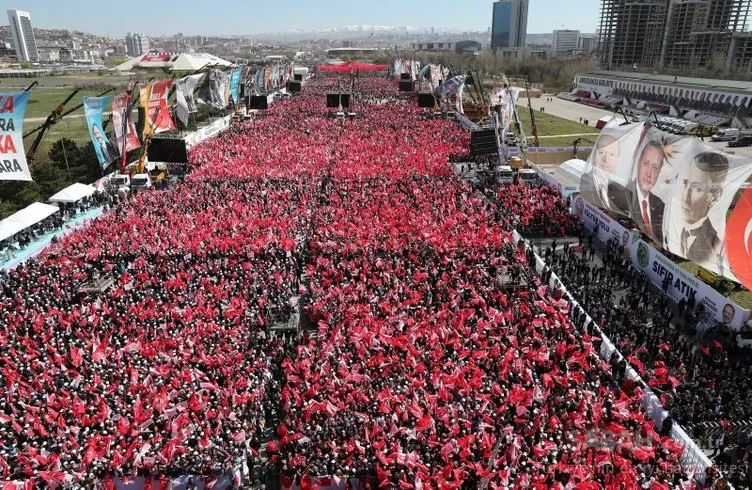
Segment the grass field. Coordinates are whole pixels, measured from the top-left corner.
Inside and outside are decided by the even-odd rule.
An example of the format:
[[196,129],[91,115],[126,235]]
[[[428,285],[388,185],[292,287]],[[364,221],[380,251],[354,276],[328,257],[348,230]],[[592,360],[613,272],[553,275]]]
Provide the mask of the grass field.
[[94,73],[81,73],[68,75],[54,76],[48,76],[32,78],[0,78],[1,83],[0,85],[5,90],[9,88],[23,90],[35,80],[38,82],[37,88],[61,88],[72,87],[90,84],[103,84],[119,86],[125,86],[131,75],[121,75],[108,73],[104,74]]
[[[26,110],[26,119],[45,117],[61,103],[73,90],[69,88],[36,88],[32,90]],[[102,92],[87,90],[82,90],[75,95],[71,101],[66,104],[66,110],[71,109],[80,104],[82,104],[84,96],[95,96]],[[83,114],[82,108],[71,114]]]
[[[588,133],[592,133],[593,129],[585,125],[545,113],[546,112],[534,111],[538,136],[553,136]],[[518,105],[517,109],[524,126],[526,136],[531,136],[532,132],[530,112],[526,105]]]

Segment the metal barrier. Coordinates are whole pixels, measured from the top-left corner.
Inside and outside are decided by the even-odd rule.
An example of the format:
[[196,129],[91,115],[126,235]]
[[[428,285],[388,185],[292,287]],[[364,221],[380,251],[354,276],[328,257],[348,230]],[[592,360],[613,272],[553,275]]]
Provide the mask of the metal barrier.
[[[654,422],[658,430],[662,429],[663,422],[668,415],[657,396],[647,386],[638,374],[596,323],[569,292],[564,284],[552,270],[549,286],[562,288],[563,298],[567,298],[573,309],[578,308],[585,312],[586,325],[592,324],[594,328],[602,339],[600,354],[605,361],[609,361],[615,352],[619,360],[626,360],[628,367],[625,375],[632,381],[641,382],[645,394],[642,401],[645,412]],[[708,458],[702,450],[677,422],[673,422],[670,438],[683,446],[684,450],[680,458],[686,467],[691,470],[698,480],[704,481],[705,470],[713,465],[712,461]],[[544,260],[536,253],[536,271],[539,275],[546,265]],[[525,242],[528,246],[532,246],[516,230],[512,233],[514,243]]]

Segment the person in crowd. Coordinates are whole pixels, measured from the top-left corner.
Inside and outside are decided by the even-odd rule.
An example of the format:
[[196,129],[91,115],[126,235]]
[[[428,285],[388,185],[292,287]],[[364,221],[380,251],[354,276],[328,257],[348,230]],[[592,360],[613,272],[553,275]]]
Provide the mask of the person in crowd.
[[[683,450],[642,412],[643,386],[627,378],[622,360],[605,363],[599,357],[602,341],[583,311],[573,312],[562,288],[573,278],[598,285],[598,294],[580,289],[582,303],[599,321],[627,314],[607,305],[612,285],[632,281],[629,315],[644,322],[648,313],[640,301],[657,301],[619,258],[602,267],[582,260],[582,253],[551,253],[552,269],[567,269],[557,279],[536,275],[533,247],[513,237],[518,224],[547,237],[582,235],[582,224],[567,214],[565,202],[549,187],[518,187],[483,198],[454,175],[448,157],[466,154],[470,136],[452,121],[424,119],[394,80],[363,76],[357,90],[372,97],[359,103],[365,118],[341,122],[326,117],[325,94],[339,85],[336,78],[316,78],[299,96],[276,103],[265,119],[235,124],[227,132],[192,148],[186,179],[163,192],[146,192],[124,200],[103,217],[63,237],[38,257],[1,276],[0,299],[4,325],[0,338],[0,471],[4,480],[30,486],[114,486],[115,477],[143,476],[155,488],[169,488],[180,477],[199,488],[229,477],[235,486],[265,476],[288,487],[313,488],[350,481],[376,488],[474,488],[488,482],[492,488],[690,488],[694,485],[680,458]],[[647,356],[663,349],[635,349],[629,360],[645,359],[655,376],[647,384],[670,395],[681,375],[680,360],[668,351],[651,363]],[[625,327],[619,346],[640,345],[669,334],[668,325],[656,321],[651,335]],[[295,318],[302,297],[307,329],[284,336],[275,333]],[[116,283],[105,293],[83,294],[84,285],[109,275]],[[498,276],[505,271],[524,280],[506,288]],[[724,414],[737,408],[724,403]]]

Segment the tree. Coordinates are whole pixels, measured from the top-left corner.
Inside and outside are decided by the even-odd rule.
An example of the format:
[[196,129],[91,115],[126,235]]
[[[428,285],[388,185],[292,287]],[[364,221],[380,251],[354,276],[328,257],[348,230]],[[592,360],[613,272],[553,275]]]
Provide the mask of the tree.
[[105,66],[108,68],[113,68],[122,64],[126,62],[127,58],[120,56],[111,56],[105,60]]

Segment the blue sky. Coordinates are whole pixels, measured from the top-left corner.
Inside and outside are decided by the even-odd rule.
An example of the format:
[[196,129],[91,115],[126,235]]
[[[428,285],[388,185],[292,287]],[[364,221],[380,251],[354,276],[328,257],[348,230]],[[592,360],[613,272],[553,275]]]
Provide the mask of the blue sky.
[[[112,36],[121,36],[127,31],[140,32],[150,35],[182,33],[211,35],[268,33],[297,29],[327,28],[356,24],[404,25],[451,28],[461,30],[485,30],[491,24],[492,0],[318,0],[314,1],[290,0],[261,1],[257,0],[236,1],[198,0],[130,0],[123,3],[97,0],[7,0],[5,8],[16,8],[30,12],[34,26],[46,28],[65,28]],[[561,0],[530,0],[528,33],[544,33],[563,27],[594,33],[597,22],[600,0],[578,0],[574,3]]]

